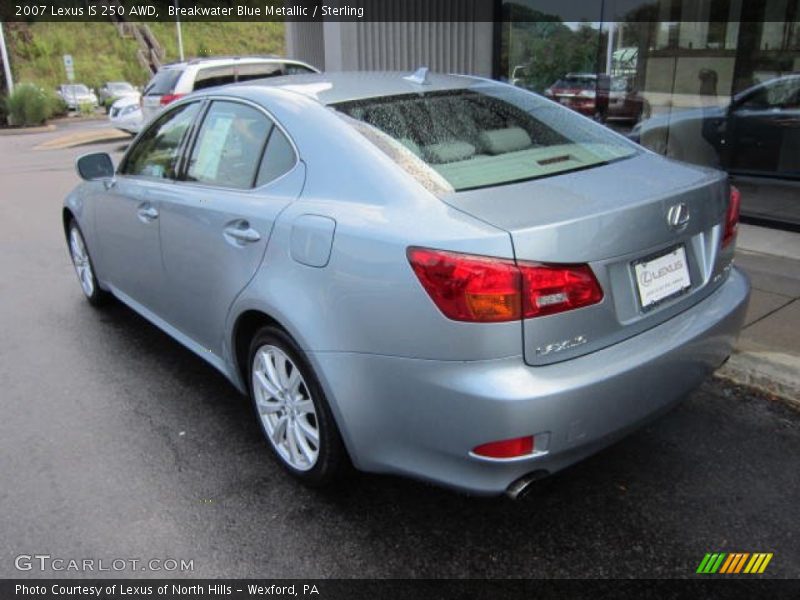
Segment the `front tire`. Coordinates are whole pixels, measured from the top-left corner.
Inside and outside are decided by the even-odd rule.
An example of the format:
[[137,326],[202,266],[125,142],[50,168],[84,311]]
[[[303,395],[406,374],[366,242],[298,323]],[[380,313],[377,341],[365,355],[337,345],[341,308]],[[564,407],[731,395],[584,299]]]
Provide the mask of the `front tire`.
[[109,293],[101,289],[95,275],[95,270],[81,231],[76,221],[72,218],[68,227],[68,242],[70,254],[81,288],[87,300],[92,306],[99,307],[106,303],[110,297]]
[[303,352],[285,332],[275,327],[264,327],[258,331],[251,342],[249,356],[249,391],[261,429],[274,454],[285,469],[302,482],[313,487],[320,487],[331,483],[339,477],[347,462],[346,452],[337,427],[321,387]]

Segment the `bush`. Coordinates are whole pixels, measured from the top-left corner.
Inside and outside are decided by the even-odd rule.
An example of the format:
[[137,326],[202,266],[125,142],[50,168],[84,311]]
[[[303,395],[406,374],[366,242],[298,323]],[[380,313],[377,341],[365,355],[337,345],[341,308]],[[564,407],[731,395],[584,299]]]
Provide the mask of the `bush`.
[[90,102],[83,102],[79,104],[79,114],[82,116],[90,116],[94,114],[95,110],[94,105]]
[[12,93],[8,95],[5,101],[8,121],[9,125],[17,127],[36,126],[45,123],[52,114],[53,105],[45,91],[32,84],[24,83],[17,86]]
[[47,93],[50,109],[50,117],[65,116],[68,112],[68,108],[66,102],[58,94],[53,91]]

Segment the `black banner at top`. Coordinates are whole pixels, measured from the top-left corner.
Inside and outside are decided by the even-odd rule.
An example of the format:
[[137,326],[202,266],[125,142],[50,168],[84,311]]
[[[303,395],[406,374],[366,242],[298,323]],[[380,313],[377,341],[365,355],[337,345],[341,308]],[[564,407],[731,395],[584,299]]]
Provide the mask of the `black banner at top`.
[[[666,21],[675,22],[695,20],[698,14],[695,9],[684,15],[683,7],[694,3],[680,3],[673,0],[1,0],[0,5],[0,22],[87,22],[128,21],[132,22],[165,21],[224,21],[277,22],[293,21],[308,22],[336,21],[355,22],[503,22],[560,20],[567,22],[639,21],[646,22]],[[728,20],[743,22],[763,22],[772,19],[765,2],[742,2],[738,0],[714,0],[714,12],[708,14],[711,21],[721,14]],[[700,3],[711,0],[696,0]]]

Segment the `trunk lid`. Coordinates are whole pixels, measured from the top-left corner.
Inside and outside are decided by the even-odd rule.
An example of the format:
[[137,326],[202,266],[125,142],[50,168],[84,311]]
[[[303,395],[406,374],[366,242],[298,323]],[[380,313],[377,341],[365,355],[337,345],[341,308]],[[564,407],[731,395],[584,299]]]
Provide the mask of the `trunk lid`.
[[[728,194],[727,176],[722,172],[681,164],[645,152],[602,166],[520,183],[454,193],[444,198],[448,204],[510,233],[516,260],[549,263],[589,263],[605,294],[601,302],[592,306],[523,321],[524,356],[528,365],[543,365],[579,356],[622,340],[670,319],[710,294],[721,282],[724,265],[718,258]],[[660,300],[652,293],[653,277],[671,269],[677,260],[688,268],[674,293]],[[667,216],[681,205],[681,221],[688,210],[688,223],[671,227]],[[660,284],[673,278],[672,274],[654,283]],[[637,281],[651,277],[647,286]]]

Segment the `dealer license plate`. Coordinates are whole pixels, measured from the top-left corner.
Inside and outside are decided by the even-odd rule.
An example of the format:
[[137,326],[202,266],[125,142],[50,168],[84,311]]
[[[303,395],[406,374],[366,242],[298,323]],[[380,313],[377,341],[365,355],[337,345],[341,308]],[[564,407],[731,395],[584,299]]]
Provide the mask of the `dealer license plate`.
[[666,253],[650,259],[633,263],[639,297],[643,309],[648,309],[661,302],[685,292],[691,286],[691,282],[687,264],[685,248],[681,245]]

